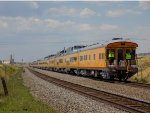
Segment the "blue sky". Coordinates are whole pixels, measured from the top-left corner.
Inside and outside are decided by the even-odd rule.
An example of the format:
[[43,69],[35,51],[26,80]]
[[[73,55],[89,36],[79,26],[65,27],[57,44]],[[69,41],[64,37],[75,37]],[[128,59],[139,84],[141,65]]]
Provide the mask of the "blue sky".
[[144,2],[140,1],[133,1],[135,2],[127,1],[116,1],[104,2],[100,1],[94,2],[89,1],[61,2],[57,1],[37,2],[19,1],[21,2],[0,1],[0,59],[8,59],[11,53],[15,55],[15,60],[19,61],[23,58],[27,62],[35,60],[51,54],[55,53],[65,47],[81,44],[90,44],[98,42],[110,40],[115,37],[129,38],[139,44],[138,52],[150,52],[150,38],[150,2],[148,1]]

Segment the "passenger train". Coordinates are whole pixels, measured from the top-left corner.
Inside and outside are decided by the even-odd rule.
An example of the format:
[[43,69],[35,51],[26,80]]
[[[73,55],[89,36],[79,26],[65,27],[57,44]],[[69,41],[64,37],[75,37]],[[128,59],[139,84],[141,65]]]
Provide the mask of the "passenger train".
[[[114,38],[114,39],[108,42],[101,44],[97,44],[88,46],[80,45],[73,46],[58,52],[57,53],[57,54],[50,55],[42,60],[38,60],[31,63],[30,67],[48,70],[60,72],[69,73],[73,73],[77,75],[86,76],[90,76],[99,77],[105,79],[110,79],[115,80],[113,79],[118,79],[122,81],[126,81],[129,77],[133,76],[138,70],[137,64],[136,51],[138,44],[132,41],[121,39],[123,38]],[[109,56],[109,52],[110,50],[114,52],[114,59],[110,62]],[[130,51],[131,57],[130,61],[126,59],[126,55],[127,51]]]

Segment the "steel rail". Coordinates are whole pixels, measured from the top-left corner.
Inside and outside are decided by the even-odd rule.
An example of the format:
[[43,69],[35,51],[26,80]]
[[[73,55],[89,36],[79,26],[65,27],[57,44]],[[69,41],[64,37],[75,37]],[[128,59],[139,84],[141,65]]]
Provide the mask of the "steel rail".
[[128,81],[124,82],[117,80],[111,81],[113,80],[109,81],[111,80],[102,80],[102,81],[110,83],[122,85],[129,86],[133,87],[146,89],[150,90],[150,84],[139,83]]
[[149,89],[150,91],[150,84],[138,83],[132,82],[128,82],[127,85],[132,86],[143,88],[145,89]]

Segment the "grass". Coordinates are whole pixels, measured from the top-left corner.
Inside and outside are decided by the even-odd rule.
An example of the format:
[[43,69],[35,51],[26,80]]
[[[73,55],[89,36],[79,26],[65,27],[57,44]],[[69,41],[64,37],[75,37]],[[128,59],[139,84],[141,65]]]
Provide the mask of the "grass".
[[145,57],[140,57],[138,60],[139,69],[138,74],[136,74],[129,80],[134,81],[135,81],[143,83],[150,83],[150,56],[143,56]]
[[0,113],[56,113],[56,111],[52,109],[52,108],[45,104],[39,101],[34,99],[30,93],[28,88],[23,85],[23,81],[21,76],[22,70],[23,69],[18,69],[18,72],[14,75],[9,77],[9,81],[8,79],[7,83],[9,94],[8,96],[4,96],[1,83],[0,84]]

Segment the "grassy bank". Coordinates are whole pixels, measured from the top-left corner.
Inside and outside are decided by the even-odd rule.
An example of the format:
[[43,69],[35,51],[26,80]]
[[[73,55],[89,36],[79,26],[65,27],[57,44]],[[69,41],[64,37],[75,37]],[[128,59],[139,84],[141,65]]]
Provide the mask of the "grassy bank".
[[139,70],[137,75],[136,73],[131,79],[131,81],[135,81],[143,83],[150,83],[150,56],[142,56],[144,57],[139,57],[138,60],[139,69],[138,67]]
[[18,72],[14,75],[10,76],[8,81],[7,83],[9,94],[8,96],[4,96],[2,88],[2,84],[0,82],[0,113],[56,113],[56,111],[55,111],[47,105],[34,99],[27,88],[24,86],[23,85],[22,76],[21,78],[22,69],[18,69]]

